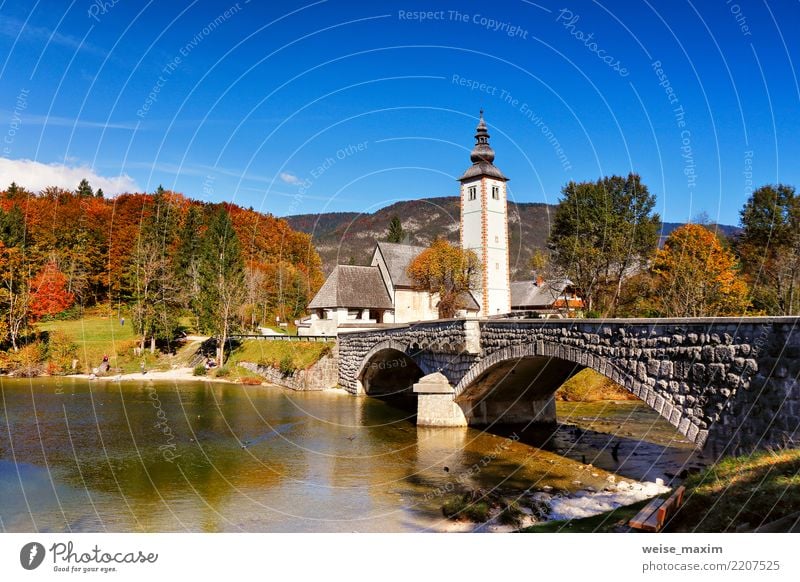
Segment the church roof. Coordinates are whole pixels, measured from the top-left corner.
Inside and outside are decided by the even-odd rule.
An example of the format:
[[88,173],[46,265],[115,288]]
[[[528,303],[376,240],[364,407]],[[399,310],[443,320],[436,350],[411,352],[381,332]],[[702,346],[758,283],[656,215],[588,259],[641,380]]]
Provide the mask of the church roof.
[[509,181],[494,164],[495,153],[489,143],[490,136],[485,122],[483,116],[483,110],[480,110],[480,117],[475,136],[476,142],[470,157],[473,165],[467,169],[459,179],[459,181],[464,181],[475,177],[486,176],[505,181]]
[[572,285],[571,281],[564,279],[548,281],[538,285],[533,281],[511,282],[511,304],[512,308],[547,308],[552,306],[562,294],[567,287]]
[[465,291],[459,295],[459,308],[465,309],[469,311],[480,311],[480,306],[475,298],[471,292]]
[[341,307],[353,308],[392,309],[393,304],[385,285],[378,267],[365,266],[338,265],[334,269],[321,288],[309,304],[308,309],[336,308]]
[[403,287],[413,287],[413,283],[407,274],[407,268],[411,262],[421,253],[425,250],[425,247],[413,245],[383,242],[378,242],[377,245],[382,256],[385,262],[393,285]]

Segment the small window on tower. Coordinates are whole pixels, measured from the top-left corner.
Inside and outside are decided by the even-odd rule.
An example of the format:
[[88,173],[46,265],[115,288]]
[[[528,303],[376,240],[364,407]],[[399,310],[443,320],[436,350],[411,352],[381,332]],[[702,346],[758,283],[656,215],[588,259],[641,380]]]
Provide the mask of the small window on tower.
[[499,270],[499,263],[496,263],[496,270]]
[[475,200],[476,198],[476,194],[477,190],[475,186],[472,186],[468,188],[468,199],[471,200]]
[[495,243],[499,243],[499,236],[495,236]]
[[499,198],[499,187],[497,186],[493,186],[492,189],[492,197],[493,199],[498,200]]

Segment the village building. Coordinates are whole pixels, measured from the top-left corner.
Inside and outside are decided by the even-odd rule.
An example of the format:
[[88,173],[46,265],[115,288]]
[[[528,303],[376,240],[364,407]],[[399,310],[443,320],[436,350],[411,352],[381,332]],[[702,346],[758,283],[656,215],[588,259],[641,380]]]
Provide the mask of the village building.
[[[559,312],[562,305],[567,309],[576,307],[574,291],[568,282],[538,283],[534,281],[515,283],[510,282],[507,183],[508,179],[494,164],[495,154],[489,143],[490,136],[481,111],[470,159],[472,164],[458,179],[460,183],[460,241],[462,248],[472,250],[478,257],[481,268],[476,289],[463,295],[457,317],[487,317],[508,315],[513,312],[537,312],[547,315],[549,311]],[[309,305],[310,316],[298,323],[298,334],[303,335],[336,335],[340,332],[360,330],[401,323],[438,319],[438,295],[415,288],[407,273],[408,266],[426,247],[384,242],[377,242],[369,266],[337,265]]]
[[577,289],[571,281],[567,279],[544,280],[541,276],[531,280],[523,281],[516,281],[511,283],[511,314],[516,317],[539,318],[554,318],[575,317],[584,309],[584,303]]

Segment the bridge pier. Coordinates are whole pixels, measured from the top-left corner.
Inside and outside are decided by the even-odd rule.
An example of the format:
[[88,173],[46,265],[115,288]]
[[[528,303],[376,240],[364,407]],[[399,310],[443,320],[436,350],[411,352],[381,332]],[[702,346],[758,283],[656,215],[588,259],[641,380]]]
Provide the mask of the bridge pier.
[[454,400],[455,390],[444,375],[439,372],[422,377],[413,387],[413,391],[417,396],[417,425],[428,427],[464,427],[468,425],[467,419],[462,409]]

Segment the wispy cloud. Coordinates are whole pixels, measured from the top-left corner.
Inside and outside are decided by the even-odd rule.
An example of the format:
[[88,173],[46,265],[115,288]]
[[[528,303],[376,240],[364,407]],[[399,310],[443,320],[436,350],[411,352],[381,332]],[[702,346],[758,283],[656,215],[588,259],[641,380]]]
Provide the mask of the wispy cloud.
[[101,188],[106,195],[114,195],[126,192],[136,192],[138,188],[134,180],[126,174],[113,177],[101,176],[88,166],[84,165],[70,166],[55,163],[48,164],[32,160],[24,159],[13,160],[5,158],[0,158],[0,184],[6,186],[13,181],[31,191],[38,192],[49,186],[56,186],[71,190],[76,188],[82,178],[86,178],[95,189]]
[[[89,120],[55,116],[31,115],[22,113],[22,121],[24,125],[49,127],[64,127],[80,129],[112,129],[132,131],[139,129],[137,122],[109,122]],[[13,112],[7,111],[0,111],[0,117],[11,117]]]
[[108,53],[102,49],[75,37],[52,30],[46,27],[27,24],[23,21],[12,17],[3,16],[0,20],[0,35],[13,39],[19,38],[24,41],[55,44],[72,50],[106,57]]
[[293,174],[286,172],[282,172],[279,177],[285,183],[291,185],[299,185],[303,182],[300,178]]

